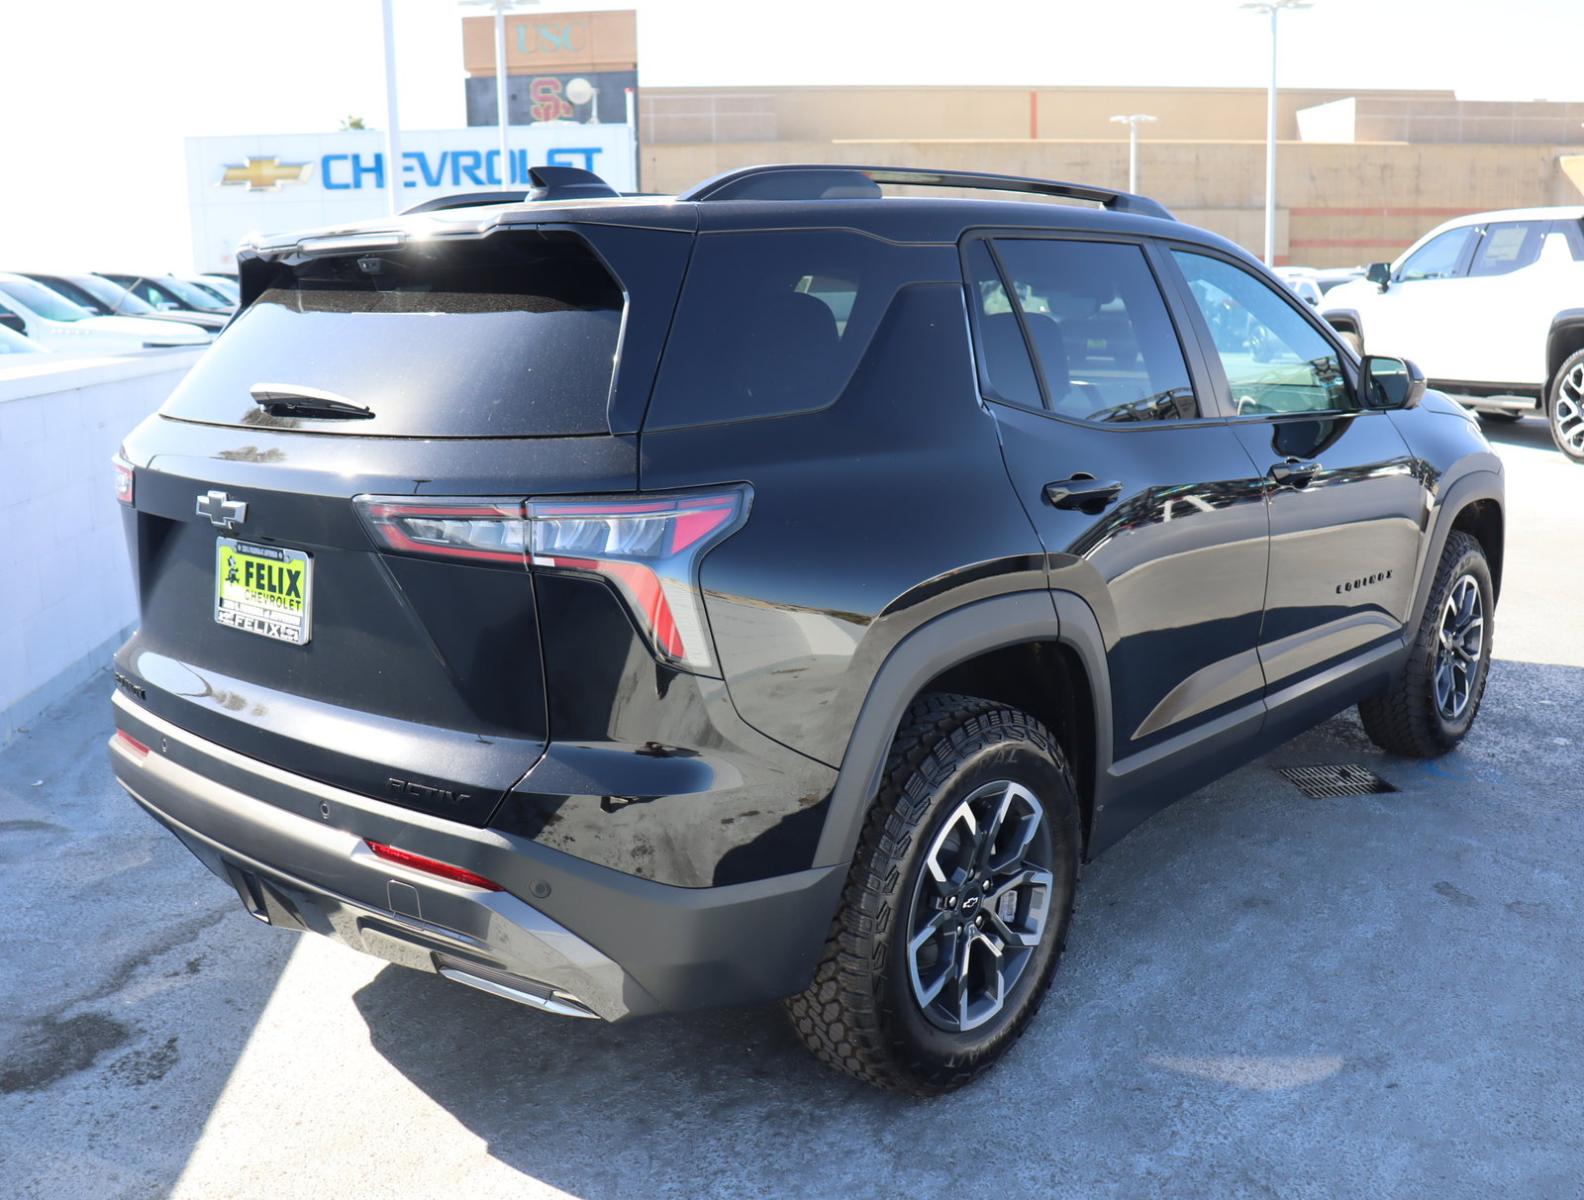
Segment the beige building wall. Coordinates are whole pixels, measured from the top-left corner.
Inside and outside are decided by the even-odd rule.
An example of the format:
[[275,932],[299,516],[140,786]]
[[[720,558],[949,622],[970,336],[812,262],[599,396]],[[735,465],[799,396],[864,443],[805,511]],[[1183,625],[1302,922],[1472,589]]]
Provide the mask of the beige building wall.
[[[1262,89],[848,87],[645,89],[641,92],[642,183],[647,190],[676,191],[719,171],[761,162],[841,162],[947,167],[1059,178],[1123,187],[1127,179],[1127,141],[1112,115],[1143,112],[1160,118],[1141,130],[1139,187],[1184,217],[1222,233],[1257,253],[1263,246],[1265,93]],[[1277,261],[1315,265],[1351,265],[1392,258],[1428,229],[1455,215],[1496,208],[1583,202],[1584,104],[1463,102],[1449,92],[1293,90],[1279,96]],[[1299,110],[1353,99],[1352,122],[1307,122],[1311,130],[1349,128],[1351,141],[1299,141]],[[1570,159],[1578,185],[1562,167]]]
[[[1584,202],[1584,195],[1562,169],[1562,158],[1579,153],[1578,145],[1326,144],[1283,142],[1278,149],[1277,261],[1320,266],[1358,264],[1393,258],[1427,230],[1452,216],[1485,209]],[[721,171],[757,163],[800,161],[953,168],[1075,180],[1117,187],[1126,185],[1126,140],[1039,140],[1004,138],[850,139],[645,143],[641,152],[644,189],[671,193]],[[1184,219],[1215,230],[1258,254],[1263,242],[1264,144],[1260,141],[1145,141],[1140,150],[1140,190],[1156,197]]]

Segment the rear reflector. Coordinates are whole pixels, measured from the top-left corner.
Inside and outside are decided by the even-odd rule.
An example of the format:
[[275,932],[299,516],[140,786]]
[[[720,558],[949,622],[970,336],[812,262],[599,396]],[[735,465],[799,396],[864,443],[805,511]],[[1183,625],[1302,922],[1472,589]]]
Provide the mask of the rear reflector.
[[117,729],[112,740],[119,742],[125,748],[141,757],[150,753],[149,747],[123,730]]
[[504,891],[502,885],[466,869],[371,840],[365,841],[376,856],[398,864],[472,886],[492,891]]

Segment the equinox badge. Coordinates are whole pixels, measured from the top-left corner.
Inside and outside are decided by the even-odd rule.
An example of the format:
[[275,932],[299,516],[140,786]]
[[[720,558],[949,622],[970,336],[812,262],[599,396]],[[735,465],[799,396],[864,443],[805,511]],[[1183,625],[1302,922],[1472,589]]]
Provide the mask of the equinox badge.
[[211,524],[222,529],[231,529],[245,521],[247,506],[246,502],[230,500],[224,491],[212,490],[197,498],[196,507],[197,514],[208,518]]

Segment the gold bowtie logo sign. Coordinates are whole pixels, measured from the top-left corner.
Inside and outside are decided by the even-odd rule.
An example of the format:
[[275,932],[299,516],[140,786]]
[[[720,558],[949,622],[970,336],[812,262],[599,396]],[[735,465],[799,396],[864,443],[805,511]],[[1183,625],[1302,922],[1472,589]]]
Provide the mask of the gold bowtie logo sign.
[[249,157],[244,164],[228,164],[224,168],[221,185],[245,186],[251,191],[279,191],[282,183],[291,182],[302,182],[309,165],[305,162],[280,162],[276,156],[262,157]]

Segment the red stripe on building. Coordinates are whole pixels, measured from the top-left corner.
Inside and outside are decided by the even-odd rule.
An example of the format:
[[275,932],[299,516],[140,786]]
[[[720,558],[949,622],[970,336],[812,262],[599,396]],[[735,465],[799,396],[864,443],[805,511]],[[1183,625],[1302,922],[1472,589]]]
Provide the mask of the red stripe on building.
[[1407,244],[1404,238],[1289,238],[1289,246],[1293,248],[1358,247],[1402,247]]
[[1294,207],[1289,210],[1290,216],[1305,218],[1336,217],[1455,217],[1479,211],[1461,207]]

